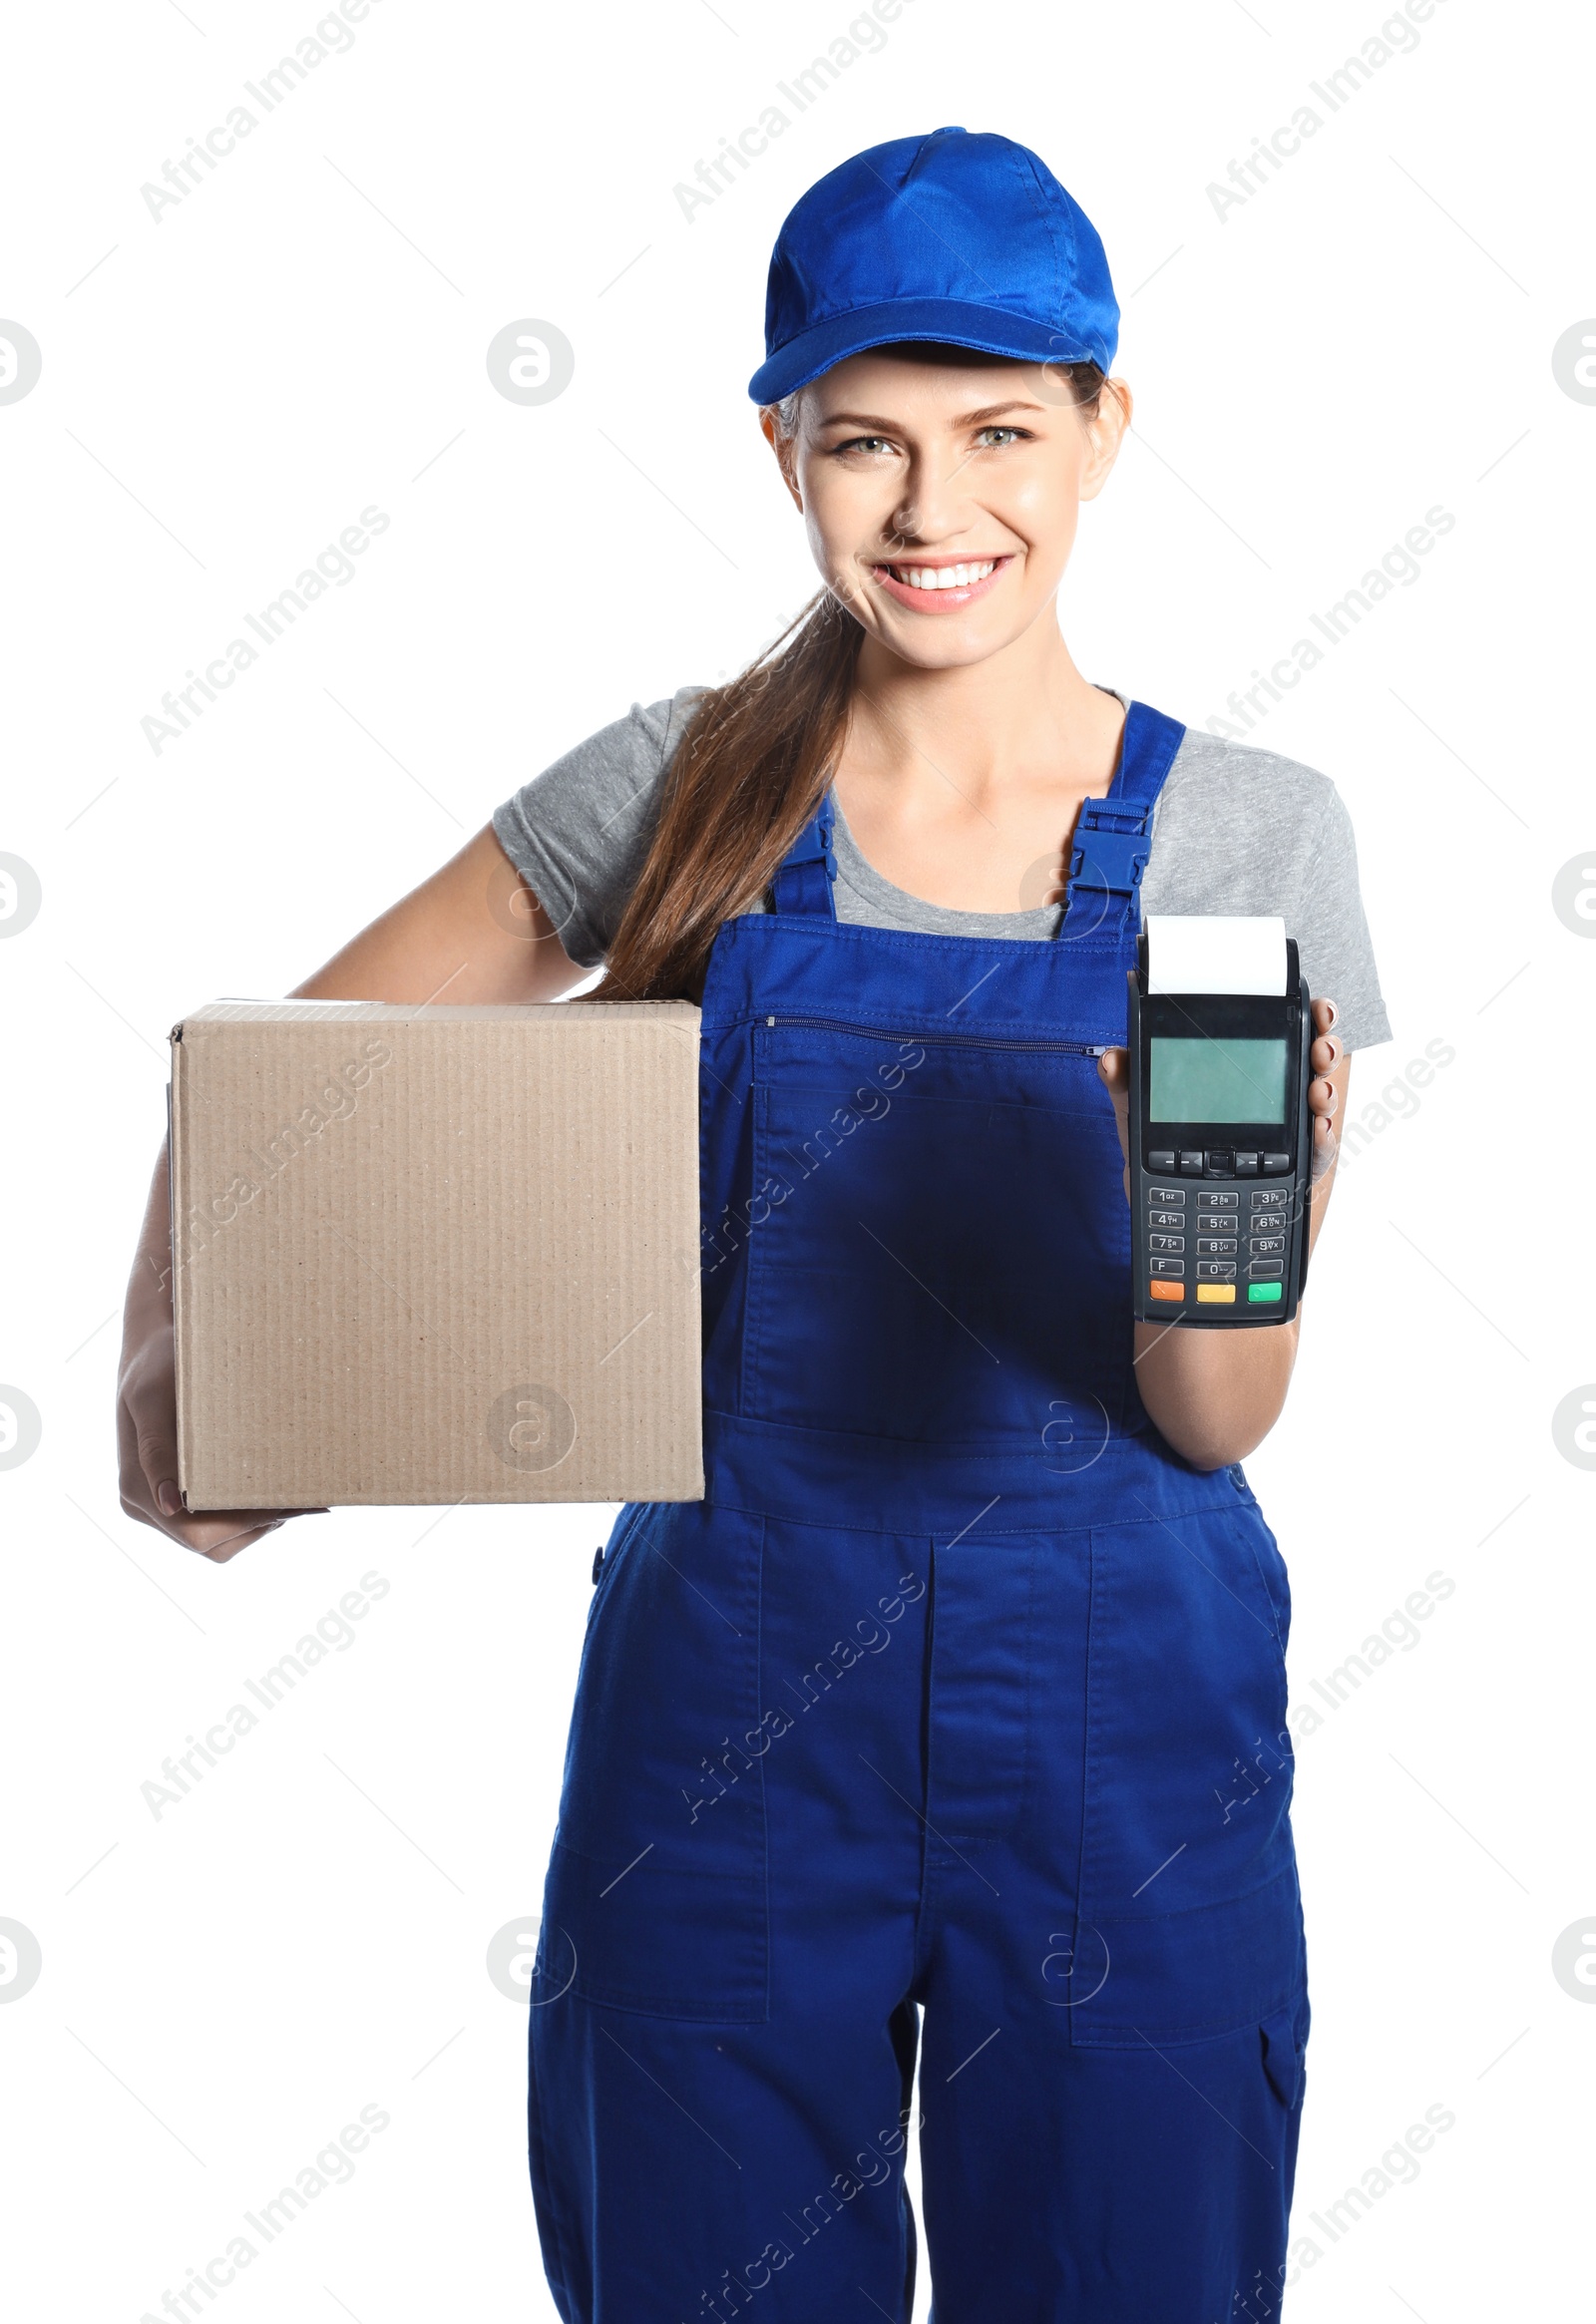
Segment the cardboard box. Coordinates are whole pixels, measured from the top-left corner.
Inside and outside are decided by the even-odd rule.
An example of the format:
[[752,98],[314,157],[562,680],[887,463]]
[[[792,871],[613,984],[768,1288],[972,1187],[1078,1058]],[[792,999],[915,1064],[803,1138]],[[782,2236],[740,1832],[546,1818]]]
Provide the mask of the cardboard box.
[[401,1007],[376,1003],[232,1000],[202,1006],[173,1029],[171,1102],[180,1485],[190,1509],[416,1503],[701,1499],[697,1008],[679,1002]]

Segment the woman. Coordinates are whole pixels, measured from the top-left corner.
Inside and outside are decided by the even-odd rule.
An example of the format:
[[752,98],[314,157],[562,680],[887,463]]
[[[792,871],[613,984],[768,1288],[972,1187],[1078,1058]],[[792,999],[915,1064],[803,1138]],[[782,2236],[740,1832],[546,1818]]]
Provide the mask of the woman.
[[[1131,1325],[1125,1182],[1125,983],[1142,910],[1283,914],[1317,1000],[1312,1234],[1322,1228],[1352,1045],[1388,1037],[1344,811],[1324,777],[1199,734],[1080,676],[1053,611],[1081,504],[1103,488],[1131,412],[1111,365],[1118,314],[1096,233],[1035,157],[1001,139],[945,130],[856,157],[803,197],[777,243],[755,403],[826,586],[794,631],[732,684],[635,711],[521,790],[460,855],[299,988],[309,997],[549,999],[603,961],[611,995],[702,998],[705,1501],[624,1509],[597,1566],[532,2007],[531,2162],[547,2269],[568,2321],[911,2314],[916,2234],[902,2173],[918,2049],[925,2211],[939,2324],[1197,2324],[1274,2314],[1281,2298],[1309,2008],[1288,1806],[1285,1567],[1238,1464],[1281,1412],[1299,1326],[1225,1334]],[[225,1559],[280,1519],[184,1515],[176,1495],[163,1174],[131,1300],[122,1404],[126,1507],[203,1554]],[[1092,875],[1092,832],[1129,833],[1117,874]]]

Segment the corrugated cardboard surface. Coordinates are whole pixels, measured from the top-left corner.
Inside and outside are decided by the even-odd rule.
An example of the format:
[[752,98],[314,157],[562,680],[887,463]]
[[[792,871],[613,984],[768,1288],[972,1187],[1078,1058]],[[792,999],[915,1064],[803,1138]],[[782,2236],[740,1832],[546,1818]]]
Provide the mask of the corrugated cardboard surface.
[[702,1497],[698,1268],[698,1010],[680,1002],[406,1008],[373,1003],[216,1001],[187,1017],[173,1034],[173,1197],[181,1488],[191,1509],[409,1503],[687,1499]]

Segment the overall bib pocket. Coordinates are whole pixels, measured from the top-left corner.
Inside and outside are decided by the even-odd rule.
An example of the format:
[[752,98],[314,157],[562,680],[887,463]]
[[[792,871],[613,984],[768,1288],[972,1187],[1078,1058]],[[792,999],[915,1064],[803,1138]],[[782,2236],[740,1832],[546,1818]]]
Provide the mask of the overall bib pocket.
[[1071,2024],[1077,2043],[1196,2039],[1267,2019],[1301,1989],[1304,1979],[1301,1915],[1289,1818],[1293,1771],[1284,1657],[1289,1608],[1283,1562],[1255,1505],[1235,1504],[1093,1531],[1081,1892],[1082,1954],[1107,1960],[1101,1990]]
[[974,1034],[874,1031],[778,1018],[754,1029],[752,1202],[740,1411],[749,1418],[879,1438],[1036,1451],[1059,1397],[1100,1418],[1103,1431],[1121,1423],[1129,1363],[1129,1232],[1112,1111],[1098,1084],[1095,1052],[1080,1042]]
[[760,1769],[740,1743],[758,1724],[757,1684],[762,1523],[742,1513],[691,1503],[640,1505],[607,1556],[595,1594],[571,1725],[557,1833],[548,1876],[537,1978],[547,2000],[571,1990],[588,2001],[672,2018],[744,2023],[766,2017],[768,1933],[765,1872],[765,1807]]

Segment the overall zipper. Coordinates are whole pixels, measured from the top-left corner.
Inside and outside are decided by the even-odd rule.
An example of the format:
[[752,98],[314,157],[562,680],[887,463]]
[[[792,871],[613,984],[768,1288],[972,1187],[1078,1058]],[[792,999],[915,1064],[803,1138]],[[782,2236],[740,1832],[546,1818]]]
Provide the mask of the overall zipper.
[[1100,1058],[1111,1044],[1094,1045],[1064,1040],[1002,1036],[960,1032],[941,1033],[916,1031],[910,1034],[815,1016],[766,1016],[764,1022],[769,1029],[781,1025],[820,1029],[903,1044],[972,1046],[1003,1050],[1039,1051]]

